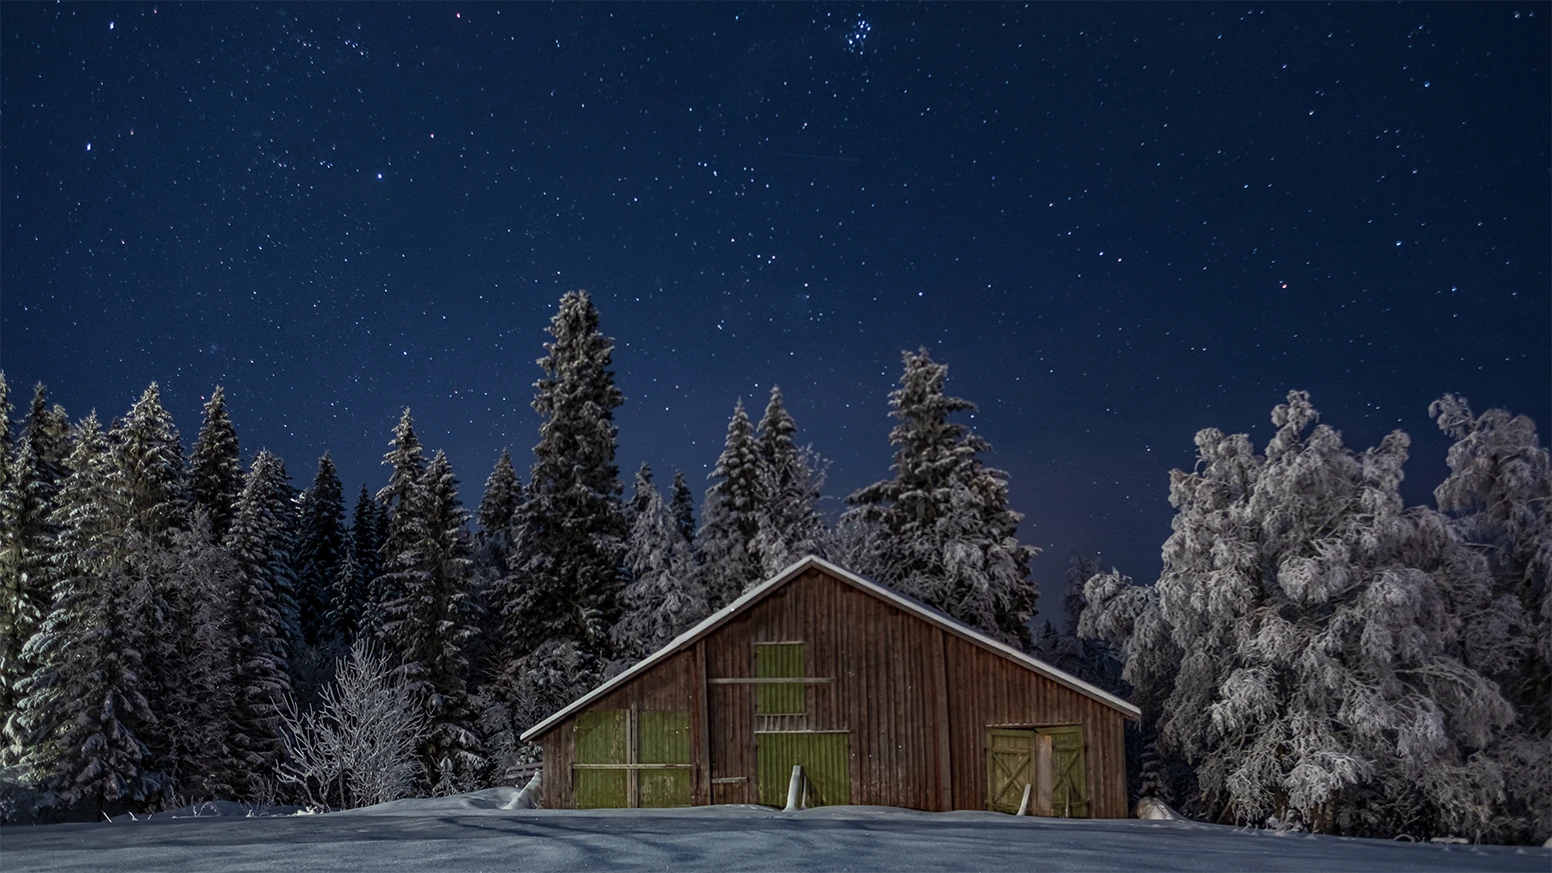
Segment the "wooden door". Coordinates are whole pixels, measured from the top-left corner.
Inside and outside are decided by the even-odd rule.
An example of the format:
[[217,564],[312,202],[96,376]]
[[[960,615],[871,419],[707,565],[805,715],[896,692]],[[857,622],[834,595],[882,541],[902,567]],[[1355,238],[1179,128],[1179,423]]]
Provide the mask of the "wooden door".
[[641,711],[638,722],[640,767],[638,771],[640,807],[685,807],[691,805],[691,785],[689,712],[681,711]]
[[[626,765],[628,756],[627,715],[626,710],[595,710],[581,713],[577,718],[574,729],[574,801],[576,808],[619,808],[628,806]],[[598,765],[613,765],[608,768],[596,768]]]
[[850,804],[850,782],[849,733],[842,731],[816,732],[802,731],[798,732],[760,732],[756,734],[759,802],[767,806],[785,807],[793,766],[801,765],[809,781],[808,807]]
[[1026,785],[1035,784],[1035,730],[987,729],[987,763],[988,809],[1013,814],[1018,812]]
[[1089,816],[1089,805],[1087,793],[1088,783],[1085,764],[1084,731],[1082,725],[1041,728],[1040,733],[1050,735],[1052,744],[1052,793],[1051,814],[1058,817],[1085,818]]

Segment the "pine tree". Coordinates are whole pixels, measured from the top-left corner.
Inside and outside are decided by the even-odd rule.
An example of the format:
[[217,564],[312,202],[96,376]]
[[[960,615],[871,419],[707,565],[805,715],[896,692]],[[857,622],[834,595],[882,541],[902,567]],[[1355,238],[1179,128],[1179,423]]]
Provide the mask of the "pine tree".
[[347,641],[356,639],[363,631],[376,581],[381,572],[381,547],[383,542],[380,507],[363,483],[352,517],[352,524],[347,541],[346,558],[336,576],[333,600],[334,607],[329,616],[337,638]]
[[13,410],[9,395],[9,387],[4,371],[0,369],[0,489],[4,488],[7,482],[15,452],[10,414]]
[[467,652],[475,632],[475,605],[471,596],[472,577],[466,526],[467,515],[457,498],[457,483],[444,454],[438,451],[396,514],[401,536],[389,540],[399,547],[390,553],[385,570],[386,588],[400,595],[385,605],[382,638],[386,649],[395,656],[407,691],[426,701],[432,726],[421,752],[428,780],[445,758],[451,763],[460,785],[473,785],[484,765],[481,739],[474,730],[475,718],[468,690],[469,667]]
[[234,687],[236,691],[229,744],[232,755],[230,783],[242,796],[254,796],[279,765],[284,748],[282,716],[290,702],[291,688],[288,656],[289,642],[290,586],[285,511],[289,496],[281,486],[285,474],[277,456],[261,450],[250,468],[226,542],[237,565],[227,597],[234,627]]
[[223,387],[217,385],[204,407],[202,423],[190,461],[190,495],[195,506],[204,510],[210,518],[211,533],[218,543],[224,538],[233,516],[235,504],[244,483],[237,436],[226,406]]
[[693,545],[696,531],[696,523],[694,515],[694,501],[692,493],[686,482],[683,472],[676,469],[672,486],[669,508],[684,539]]
[[757,548],[759,528],[759,508],[762,495],[759,449],[754,430],[740,400],[729,422],[724,448],[711,474],[716,481],[707,489],[702,508],[702,526],[695,539],[703,589],[713,610],[718,609],[735,599],[750,585],[760,581],[762,566]]
[[150,598],[146,583],[125,572],[121,501],[127,496],[112,487],[116,467],[95,416],[89,416],[76,431],[75,445],[69,459],[70,473],[62,485],[54,521],[61,530],[51,611],[26,645],[25,658],[38,666],[21,687],[22,705],[7,731],[24,750],[23,762],[41,788],[43,806],[59,810],[90,803],[97,815],[110,803],[143,800],[155,787],[144,768],[150,751],[142,737],[155,721],[146,697],[143,675],[145,634],[139,602]]
[[1022,649],[1031,644],[1027,623],[1035,611],[1036,587],[1028,577],[1028,563],[1039,550],[1019,543],[1014,533],[1022,516],[1008,507],[1006,472],[983,466],[979,456],[991,447],[965,425],[949,422],[949,414],[976,409],[973,403],[943,393],[947,367],[933,362],[924,348],[917,353],[905,352],[901,388],[889,395],[898,423],[889,438],[895,447],[894,478],[876,483],[847,498],[865,517],[879,520],[887,532],[885,581],[909,595]]
[[633,525],[639,513],[645,509],[648,501],[648,491],[655,489],[652,470],[647,462],[642,462],[635,475],[633,486],[633,493],[631,499],[625,506],[625,520],[628,526]]
[[511,528],[514,516],[522,499],[522,488],[507,450],[503,449],[498,461],[487,479],[477,515],[479,530],[476,536],[476,570],[493,577],[504,574],[511,554]]
[[633,661],[650,654],[707,615],[709,610],[704,591],[700,588],[689,543],[658,490],[648,480],[642,484],[639,494],[645,499],[633,525],[625,560],[633,580],[624,592],[625,612],[613,630],[618,650],[624,660]]
[[163,580],[169,593],[165,625],[177,632],[165,635],[168,647],[164,655],[177,668],[180,680],[162,691],[167,696],[157,704],[163,723],[157,733],[168,737],[169,785],[172,793],[193,799],[225,799],[233,796],[230,737],[236,699],[234,646],[237,636],[229,606],[230,582],[240,571],[229,550],[214,538],[207,513],[198,507],[189,530],[173,532],[168,548],[152,551],[148,568],[152,577]]
[[599,331],[597,310],[584,292],[566,293],[548,330],[553,337],[539,363],[546,376],[537,382],[533,406],[543,418],[527,495],[514,520],[514,549],[510,569],[498,592],[507,644],[511,652],[530,652],[547,639],[568,639],[594,655],[607,654],[609,629],[618,616],[622,576],[620,564],[626,532],[620,498],[621,490],[615,458],[617,430],[612,412],[624,402],[610,369],[613,341]]
[[[406,408],[394,430],[389,452],[385,454],[382,463],[391,469],[389,483],[377,492],[383,536],[379,550],[384,562],[412,546],[408,525],[410,517],[403,512],[412,501],[426,468],[422,445],[414,430],[411,410]],[[385,573],[374,577],[371,593],[363,624],[375,635],[381,630],[385,605],[403,595],[395,589]]]
[[300,501],[299,538],[297,544],[296,583],[302,639],[308,647],[335,640],[335,630],[329,617],[334,608],[334,585],[344,558],[345,543],[344,512],[341,484],[329,452],[320,457],[314,481]]
[[189,504],[184,461],[178,433],[170,415],[161,404],[158,385],[153,382],[133,406],[120,426],[114,428],[110,439],[115,465],[110,477],[110,485],[120,496],[126,532],[143,534],[151,542],[162,544],[173,530],[187,529]]
[[[41,382],[21,442],[0,492],[0,726],[10,719],[19,702],[18,686],[34,669],[22,656],[24,646],[44,618],[52,599],[51,562],[57,531],[53,518],[60,482],[65,472],[58,445],[68,441],[56,439],[57,420],[46,406]],[[17,751],[0,745],[0,763],[15,762]]]
[[811,449],[795,445],[796,423],[785,408],[780,387],[773,385],[768,405],[758,427],[757,446],[760,476],[760,493],[756,511],[757,531],[754,550],[761,560],[761,577],[769,577],[805,555],[822,553],[825,540],[824,524],[817,507],[824,479],[822,464]]

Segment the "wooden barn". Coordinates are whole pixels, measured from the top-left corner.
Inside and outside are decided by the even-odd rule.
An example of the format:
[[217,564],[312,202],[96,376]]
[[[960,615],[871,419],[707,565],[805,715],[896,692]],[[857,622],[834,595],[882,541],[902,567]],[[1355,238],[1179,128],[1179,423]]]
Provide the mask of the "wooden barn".
[[525,732],[522,738],[543,742],[543,803],[550,808],[655,807],[740,803],[785,806],[794,765],[802,765],[808,805],[884,805],[924,810],[989,809],[1016,812],[1029,796],[1034,814],[1111,818],[1127,817],[1123,720],[1140,718],[1138,708],[907,597],[811,556],[756,587],[656,652]]

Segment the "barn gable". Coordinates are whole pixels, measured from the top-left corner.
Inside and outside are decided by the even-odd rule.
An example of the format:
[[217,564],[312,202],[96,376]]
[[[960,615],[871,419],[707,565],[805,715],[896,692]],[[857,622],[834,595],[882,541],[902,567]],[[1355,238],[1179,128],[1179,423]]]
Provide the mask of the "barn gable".
[[808,556],[791,565],[770,579],[752,588],[724,608],[714,613],[655,652],[524,732],[521,738],[526,742],[540,737],[575,713],[680,653],[812,569],[817,569],[908,614],[927,622],[993,655],[1011,662],[1115,710],[1129,720],[1140,720],[1141,712],[1135,705],[1025,653],[1004,644],[967,625],[888,588],[865,579],[821,558]]

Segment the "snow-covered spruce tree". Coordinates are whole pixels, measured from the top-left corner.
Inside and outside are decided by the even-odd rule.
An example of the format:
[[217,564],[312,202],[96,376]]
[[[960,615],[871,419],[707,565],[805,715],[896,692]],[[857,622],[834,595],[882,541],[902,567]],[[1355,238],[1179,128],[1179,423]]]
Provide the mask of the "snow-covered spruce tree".
[[94,415],[79,425],[54,519],[60,529],[54,590],[49,613],[26,645],[24,657],[37,667],[21,685],[21,708],[7,728],[23,749],[23,763],[40,789],[42,805],[58,814],[87,805],[96,819],[108,805],[143,801],[157,786],[145,769],[149,753],[143,736],[155,720],[147,701],[144,672],[143,602],[150,598],[145,582],[125,572],[122,494],[113,488],[114,461],[108,456],[108,444]]
[[158,733],[168,738],[168,784],[174,794],[189,799],[223,799],[232,797],[230,736],[235,704],[235,647],[237,636],[229,601],[231,581],[240,571],[229,550],[214,538],[206,511],[197,507],[188,530],[174,531],[167,547],[149,550],[149,574],[163,582],[168,592],[166,626],[179,631],[168,636],[162,655],[178,668],[180,680],[162,691],[166,698],[156,702],[163,723]]
[[[539,363],[546,376],[537,382],[533,406],[543,419],[527,494],[513,521],[514,547],[508,575],[496,593],[509,652],[527,655],[548,639],[570,641],[597,658],[609,656],[609,630],[619,614],[625,530],[615,455],[617,430],[612,412],[624,402],[610,369],[613,340],[600,332],[598,312],[584,291],[566,293],[548,329],[553,337]],[[508,669],[543,669],[528,657]]]
[[451,761],[459,785],[470,788],[480,780],[485,761],[468,690],[469,666],[467,650],[475,633],[475,605],[471,596],[472,575],[466,526],[467,516],[457,498],[457,483],[444,454],[439,450],[395,515],[400,536],[389,540],[399,548],[389,554],[385,569],[386,589],[399,592],[399,597],[385,604],[381,637],[386,649],[395,660],[407,692],[426,702],[431,727],[420,749],[428,786],[443,758]]
[[259,791],[264,780],[272,777],[284,753],[282,717],[292,699],[289,655],[291,611],[287,523],[283,515],[290,496],[279,486],[284,475],[279,457],[262,450],[251,465],[226,542],[237,565],[227,596],[234,627],[234,681],[235,696],[229,743],[232,756],[229,782],[240,796],[251,797]]
[[505,575],[511,553],[512,539],[511,529],[514,516],[522,500],[523,491],[508,450],[504,448],[486,482],[476,518],[479,529],[475,538],[475,569],[477,575],[490,579]]
[[[389,482],[376,494],[384,535],[378,550],[385,564],[393,556],[411,547],[407,528],[408,516],[400,518],[412,501],[426,467],[423,447],[415,432],[410,408],[405,408],[397,425],[382,463],[391,469]],[[374,577],[363,621],[364,628],[374,635],[380,633],[385,605],[401,596],[402,592],[395,590],[384,572]]]
[[716,481],[707,489],[702,506],[702,525],[695,538],[696,557],[701,577],[700,588],[705,591],[711,610],[719,609],[736,598],[750,585],[759,582],[762,566],[755,544],[760,529],[758,509],[761,496],[760,456],[755,430],[739,400],[728,425],[724,448],[710,476]]
[[235,505],[244,483],[237,436],[226,405],[223,388],[217,385],[203,409],[203,419],[189,463],[189,492],[195,506],[204,510],[210,518],[211,532],[217,543],[224,538],[235,510]]
[[0,489],[5,486],[14,457],[15,447],[13,440],[11,414],[13,407],[10,401],[10,389],[3,370],[0,370]]
[[[174,532],[188,529],[190,505],[187,474],[178,431],[161,400],[158,385],[153,382],[109,434],[111,465],[108,485],[115,497],[115,523],[124,534],[121,568],[145,595],[135,603],[140,611],[133,624],[145,631],[142,684],[156,719],[141,734],[151,753],[146,765],[152,773],[165,774],[177,769],[177,762],[171,759],[173,741],[167,733],[168,722],[160,708],[171,696],[171,689],[182,681],[181,668],[171,657],[172,639],[188,630],[168,625],[168,603],[174,596],[169,581],[156,575],[157,553],[170,547]],[[161,790],[173,787],[160,775]]]
[[[43,387],[40,382],[21,440],[0,490],[0,726],[10,719],[18,704],[18,686],[34,668],[21,657],[25,643],[36,630],[52,598],[51,559],[56,546],[57,529],[53,520],[59,486],[65,474],[68,439],[63,409],[48,410]],[[0,744],[0,765],[16,762],[16,750]]]
[[351,528],[347,540],[346,558],[336,576],[332,610],[330,616],[336,638],[347,641],[354,639],[362,633],[376,578],[381,574],[382,561],[380,552],[382,541],[379,506],[363,483],[353,512]]
[[632,498],[624,505],[625,519],[628,528],[633,526],[639,513],[645,509],[649,499],[648,492],[657,489],[653,482],[653,473],[648,463],[643,461],[634,476]]
[[647,480],[637,493],[645,499],[632,527],[625,561],[633,579],[624,592],[625,611],[613,631],[620,659],[628,664],[651,653],[709,614],[704,590],[700,589],[690,545],[656,487]]
[[829,560],[865,578],[882,580],[887,578],[888,568],[887,564],[889,541],[888,533],[881,520],[869,517],[865,511],[852,510],[843,513],[828,534],[825,552]]
[[676,470],[672,485],[669,508],[685,540],[693,545],[696,532],[696,523],[694,515],[694,501],[693,496],[682,471]]
[[315,646],[334,640],[335,634],[329,615],[333,608],[333,588],[343,560],[345,532],[342,487],[330,454],[326,451],[320,458],[313,483],[303,494],[299,503],[299,527],[296,548],[296,587],[302,638],[305,645]]
[[1036,634],[1033,649],[1037,656],[1056,667],[1106,690],[1124,695],[1129,691],[1121,677],[1122,664],[1112,649],[1100,640],[1084,637],[1078,632],[1079,624],[1085,606],[1084,587],[1088,580],[1099,573],[1098,557],[1072,552],[1065,575],[1066,587],[1063,596],[1065,623],[1059,631],[1047,620]]
[[1028,575],[1029,561],[1039,550],[1019,543],[1014,533],[1022,516],[1007,506],[1007,473],[983,465],[979,456],[991,446],[964,425],[948,421],[952,413],[976,409],[971,402],[944,394],[947,366],[934,363],[923,348],[916,353],[905,352],[901,388],[890,394],[891,416],[900,422],[890,431],[890,443],[896,447],[893,479],[880,481],[851,495],[847,500],[868,517],[881,521],[887,533],[885,581],[899,590],[1015,646],[1026,649],[1031,642],[1027,623],[1034,614],[1037,588]]
[[757,429],[757,444],[760,472],[760,499],[757,505],[757,529],[755,551],[760,557],[762,578],[771,576],[806,554],[822,554],[825,541],[825,526],[817,507],[824,479],[824,464],[809,447],[800,447],[793,441],[798,427],[785,407],[779,386],[773,386],[767,407]]
[[1428,409],[1443,431],[1456,440],[1447,457],[1451,473],[1434,492],[1439,509],[1450,517],[1451,531],[1485,562],[1490,585],[1462,604],[1466,660],[1498,683],[1516,710],[1516,724],[1493,755],[1504,768],[1508,801],[1504,838],[1544,842],[1552,833],[1552,757],[1552,583],[1552,478],[1548,455],[1531,420],[1497,408],[1475,417],[1464,397],[1445,395]]

